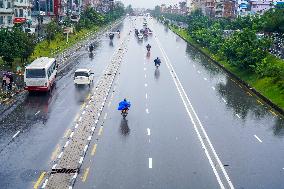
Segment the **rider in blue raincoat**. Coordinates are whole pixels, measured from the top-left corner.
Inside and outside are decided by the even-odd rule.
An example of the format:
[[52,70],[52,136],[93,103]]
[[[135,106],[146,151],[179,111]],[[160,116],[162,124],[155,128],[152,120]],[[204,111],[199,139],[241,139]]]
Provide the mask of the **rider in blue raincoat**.
[[125,99],[119,103],[118,110],[121,110],[124,111],[122,110],[127,111],[130,107],[131,106],[130,102],[129,102]]

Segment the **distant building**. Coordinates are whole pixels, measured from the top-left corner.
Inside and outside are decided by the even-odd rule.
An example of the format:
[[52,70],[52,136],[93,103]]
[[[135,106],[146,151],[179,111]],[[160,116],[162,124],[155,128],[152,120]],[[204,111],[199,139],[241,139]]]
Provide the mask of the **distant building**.
[[22,23],[25,24],[30,25],[32,21],[31,18],[31,9],[32,5],[29,0],[0,0],[0,27],[2,28],[13,27],[15,23],[16,24]]
[[14,14],[12,0],[4,1],[5,0],[0,0],[0,27],[2,28],[11,27],[13,26]]
[[254,14],[262,14],[268,10],[273,7],[273,1],[271,0],[257,0],[249,2],[251,3],[251,13]]

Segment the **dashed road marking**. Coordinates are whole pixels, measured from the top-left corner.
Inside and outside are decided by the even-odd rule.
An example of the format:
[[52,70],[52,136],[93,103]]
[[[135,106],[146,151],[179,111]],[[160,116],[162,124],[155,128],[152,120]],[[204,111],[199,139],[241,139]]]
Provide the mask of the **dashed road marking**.
[[105,121],[107,117],[107,113],[105,113],[104,118]]
[[277,116],[277,114],[272,110],[268,110],[275,116]]
[[145,73],[144,77],[147,78],[147,75]]
[[152,158],[149,158],[149,168],[152,169]]
[[144,66],[144,71],[146,71],[146,68]]
[[246,92],[249,96],[253,96],[250,92]]
[[83,175],[82,181],[85,182],[87,179],[88,173],[89,175],[89,168],[90,170],[89,166],[85,171]]
[[222,100],[226,103],[227,103],[225,99],[223,97]]
[[97,144],[94,144],[91,154],[93,156],[94,156],[96,152]]
[[148,115],[149,113],[149,109],[148,108],[145,110]]
[[212,86],[211,88],[214,90],[216,90],[215,87]]
[[46,173],[47,172],[42,172],[40,176],[35,184],[33,188],[36,189],[38,188],[44,177]]
[[240,115],[236,114],[237,117],[240,118],[241,118]]
[[57,158],[60,159],[62,157],[63,153],[62,151],[58,156]]
[[20,132],[21,131],[17,131],[13,136],[12,138],[14,139]]
[[256,101],[260,104],[263,105],[263,103],[259,100]]
[[70,138],[72,138],[74,134],[73,130],[70,135]]
[[254,135],[255,138],[261,143],[262,143],[262,140],[256,135]]
[[149,85],[146,83],[143,85],[146,87]]
[[200,74],[201,72],[198,70],[197,72]]
[[103,126],[101,126],[99,130],[98,135],[99,136],[102,134],[103,130]]
[[147,134],[149,137],[151,133],[149,128],[147,128]]
[[145,95],[146,100],[148,97],[147,92]]
[[204,78],[205,81],[207,81],[207,78]]
[[108,106],[109,108],[111,104],[111,100],[108,104]]
[[71,131],[71,129],[68,129],[65,131],[64,138],[68,138],[69,134]]
[[35,116],[41,112],[39,111],[35,113]]

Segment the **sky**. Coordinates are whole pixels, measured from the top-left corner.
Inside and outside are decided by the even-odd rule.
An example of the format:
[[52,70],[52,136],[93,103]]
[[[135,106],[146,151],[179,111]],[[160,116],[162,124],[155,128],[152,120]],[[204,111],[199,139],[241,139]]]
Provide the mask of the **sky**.
[[121,0],[124,4],[126,6],[130,4],[131,4],[133,8],[154,8],[156,5],[167,4],[167,5],[179,3],[178,2],[182,0]]

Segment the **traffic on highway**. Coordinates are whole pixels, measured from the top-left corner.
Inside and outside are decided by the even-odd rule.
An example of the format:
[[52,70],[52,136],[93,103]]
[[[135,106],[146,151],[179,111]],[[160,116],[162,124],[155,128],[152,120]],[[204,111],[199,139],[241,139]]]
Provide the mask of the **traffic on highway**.
[[214,188],[256,188],[261,189],[284,188],[283,178],[284,174],[284,126],[283,116],[274,110],[246,87],[211,60],[186,42],[162,23],[148,14],[143,16],[127,16],[117,25],[73,54],[81,54],[71,60],[66,68],[58,70],[59,62],[52,58],[38,58],[25,69],[25,89],[29,91],[20,104],[11,109],[7,116],[2,116],[0,124],[0,188],[35,188],[69,188],[82,189],[93,188],[100,189],[121,188],[125,189],[142,188],[180,189],[193,188],[203,189]]

